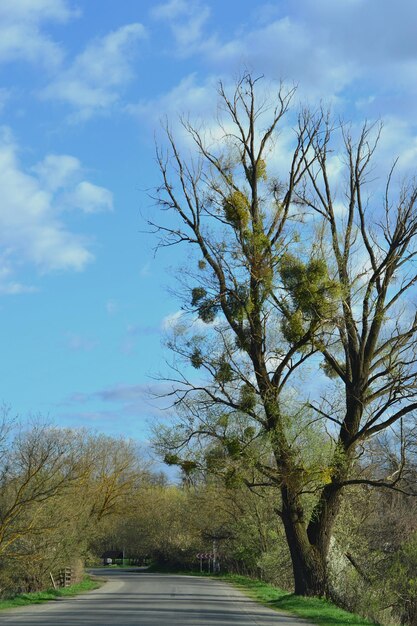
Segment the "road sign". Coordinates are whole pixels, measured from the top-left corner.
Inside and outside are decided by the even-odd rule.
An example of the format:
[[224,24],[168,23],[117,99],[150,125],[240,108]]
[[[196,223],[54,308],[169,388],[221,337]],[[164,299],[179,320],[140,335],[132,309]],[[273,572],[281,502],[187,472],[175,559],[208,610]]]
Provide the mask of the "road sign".
[[196,556],[197,559],[213,559],[214,555],[211,553],[198,553]]

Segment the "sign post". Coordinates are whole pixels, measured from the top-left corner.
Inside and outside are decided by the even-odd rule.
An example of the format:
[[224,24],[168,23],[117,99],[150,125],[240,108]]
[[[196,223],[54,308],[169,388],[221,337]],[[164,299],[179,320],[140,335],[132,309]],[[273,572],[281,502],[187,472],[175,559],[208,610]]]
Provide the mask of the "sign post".
[[196,554],[196,558],[200,561],[200,572],[203,573],[203,560],[207,560],[207,569],[208,573],[215,573],[219,571],[219,567],[217,549],[216,545],[216,551],[213,551],[213,553],[200,553]]

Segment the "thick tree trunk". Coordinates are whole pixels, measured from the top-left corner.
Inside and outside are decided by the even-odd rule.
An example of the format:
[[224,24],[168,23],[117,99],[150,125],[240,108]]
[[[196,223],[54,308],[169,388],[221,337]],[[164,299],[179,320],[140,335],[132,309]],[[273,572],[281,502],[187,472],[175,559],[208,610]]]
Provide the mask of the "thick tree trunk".
[[327,570],[327,555],[320,554],[318,549],[310,545],[308,541],[300,541],[291,525],[285,525],[286,535],[290,551],[292,562],[294,581],[294,591],[296,595],[325,597],[327,594],[328,589]]
[[274,452],[276,463],[282,478],[281,492],[282,506],[281,515],[291,556],[296,595],[327,597],[329,591],[328,576],[328,556],[332,531],[340,507],[341,491],[338,485],[339,481],[347,471],[350,460],[349,456],[345,455],[345,461],[339,469],[337,482],[331,482],[323,487],[317,503],[308,520],[306,520],[301,494],[303,486],[301,472],[282,431],[276,402],[274,397],[274,402],[265,402],[264,406],[270,425],[271,441]]
[[282,487],[282,517],[292,562],[295,590],[296,595],[325,597],[328,592],[328,575],[327,560],[329,543],[325,542],[315,545],[311,543],[303,516],[303,512],[296,499],[292,498],[287,488]]
[[[283,485],[281,489],[282,501],[282,517],[292,561],[296,594],[311,596],[327,596],[329,592],[328,569],[328,558],[331,538],[335,522],[340,509],[342,493],[341,485],[348,474],[354,451],[354,447],[348,446],[349,440],[339,442],[344,446],[343,462],[339,464],[336,475],[330,483],[324,486],[318,501],[311,514],[308,523],[304,518],[304,513],[301,501],[298,495],[299,489],[292,490],[289,485]],[[356,432],[360,421],[361,411],[355,406],[355,410],[350,413],[345,421],[350,428],[346,428],[346,434],[351,438],[351,431]]]

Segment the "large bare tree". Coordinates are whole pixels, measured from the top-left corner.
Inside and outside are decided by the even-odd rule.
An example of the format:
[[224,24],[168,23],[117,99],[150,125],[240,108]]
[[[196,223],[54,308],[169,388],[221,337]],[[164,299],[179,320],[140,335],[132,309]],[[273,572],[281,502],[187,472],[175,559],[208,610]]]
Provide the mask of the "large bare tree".
[[[385,430],[402,424],[416,410],[416,341],[417,321],[411,296],[417,277],[414,265],[417,224],[416,204],[417,188],[411,181],[396,192],[392,172],[388,175],[383,194],[376,188],[371,166],[379,135],[379,127],[363,125],[355,142],[346,125],[333,126],[327,113],[302,110],[296,117],[291,150],[286,146],[287,169],[273,176],[274,164],[281,151],[279,132],[293,120],[290,105],[294,92],[281,86],[274,100],[263,95],[263,83],[246,74],[231,93],[219,85],[221,112],[215,139],[201,128],[183,119],[183,126],[194,143],[196,158],[183,158],[172,132],[167,128],[168,149],[156,151],[162,178],[156,201],[170,214],[162,224],[150,221],[160,236],[160,245],[188,244],[196,253],[194,264],[190,261],[180,274],[190,311],[207,325],[183,324],[169,343],[176,356],[173,397],[182,417],[174,428],[160,433],[159,446],[169,452],[167,459],[189,470],[203,455],[207,469],[225,466],[231,476],[239,465],[245,467],[244,479],[249,486],[271,484],[277,501],[277,514],[281,517],[292,559],[296,594],[323,595],[327,593],[327,562],[334,521],[338,513],[344,487],[354,484],[399,489],[406,447],[403,437],[398,452],[398,466],[389,476],[365,463],[367,442]],[[329,389],[322,383],[325,373],[334,380]],[[195,369],[184,367],[184,359]]]

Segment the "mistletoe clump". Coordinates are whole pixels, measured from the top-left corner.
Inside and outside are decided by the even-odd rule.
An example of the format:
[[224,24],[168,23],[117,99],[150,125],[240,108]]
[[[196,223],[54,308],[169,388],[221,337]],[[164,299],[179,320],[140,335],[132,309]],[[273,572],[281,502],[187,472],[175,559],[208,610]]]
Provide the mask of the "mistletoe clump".
[[223,209],[226,220],[233,225],[234,229],[244,229],[248,225],[250,212],[250,204],[248,199],[245,194],[238,190],[234,190],[223,202]]
[[[258,180],[262,179],[264,181],[268,180],[267,179],[266,167],[266,163],[264,159],[258,159],[258,160],[254,169],[256,170],[256,179]],[[249,166],[249,182],[251,182],[253,168]]]
[[284,286],[291,300],[291,305],[282,324],[282,330],[285,338],[290,342],[294,343],[301,339],[309,328],[317,328],[321,325],[333,321],[337,314],[340,292],[339,283],[330,277],[328,268],[325,260],[321,258],[312,258],[306,263],[293,255],[285,254],[281,260],[280,267],[280,275]]
[[199,348],[195,348],[191,355],[190,360],[192,366],[196,369],[200,369],[203,364],[203,356],[201,351]]
[[212,323],[214,320],[219,310],[219,306],[214,299],[208,296],[206,290],[202,287],[197,287],[192,289],[191,294],[191,304],[193,307],[197,307],[198,317],[206,323]]
[[248,412],[253,410],[255,406],[256,402],[256,396],[252,387],[246,383],[241,386],[240,392],[239,405],[242,411]]
[[215,377],[216,381],[221,384],[225,384],[231,382],[233,376],[233,372],[232,368],[229,363],[224,360],[222,360],[219,365],[216,372]]

